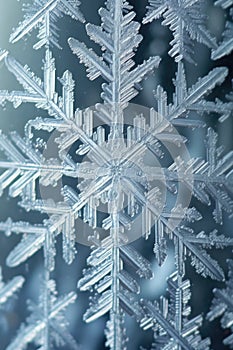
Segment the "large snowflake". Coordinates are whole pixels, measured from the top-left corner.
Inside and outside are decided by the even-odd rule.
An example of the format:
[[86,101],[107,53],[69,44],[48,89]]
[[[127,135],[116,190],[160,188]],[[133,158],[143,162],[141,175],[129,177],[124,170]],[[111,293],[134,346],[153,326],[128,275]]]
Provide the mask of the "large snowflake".
[[[55,345],[77,349],[78,345],[68,331],[63,311],[76,297],[74,291],[60,298],[50,274],[55,270],[56,239],[61,233],[63,242],[63,258],[70,265],[75,259],[77,241],[91,246],[91,252],[87,260],[88,268],[83,271],[83,276],[78,282],[79,290],[95,292],[83,320],[90,322],[108,313],[109,317],[106,327],[106,346],[115,350],[126,349],[127,339],[124,314],[134,315],[142,329],[153,328],[154,335],[153,349],[209,349],[210,339],[202,340],[199,330],[202,323],[202,316],[190,317],[190,309],[187,304],[191,296],[190,283],[186,278],[186,267],[189,261],[198,274],[220,281],[224,281],[224,273],[218,262],[209,255],[209,249],[233,246],[233,240],[214,230],[210,232],[196,231],[192,224],[203,219],[199,209],[190,201],[194,198],[206,206],[214,205],[213,217],[218,225],[223,223],[225,213],[231,217],[233,212],[232,187],[233,152],[224,153],[218,142],[217,134],[212,127],[206,128],[206,158],[190,157],[186,138],[181,133],[179,127],[206,127],[202,115],[216,114],[221,123],[231,115],[233,105],[231,94],[226,101],[207,99],[217,86],[222,84],[228,75],[227,67],[216,67],[188,87],[185,60],[194,63],[193,53],[194,43],[198,42],[210,48],[214,59],[231,52],[229,36],[218,46],[214,37],[207,29],[203,0],[150,0],[144,24],[163,17],[162,25],[167,25],[174,35],[169,53],[175,59],[177,70],[173,84],[175,90],[172,101],[168,103],[168,94],[160,85],[156,87],[154,109],[130,104],[140,91],[143,80],[156,71],[163,63],[157,55],[139,64],[135,63],[134,56],[143,38],[132,6],[125,0],[108,0],[99,10],[101,25],[87,24],[86,31],[90,39],[101,47],[102,54],[98,54],[77,39],[69,38],[68,42],[72,51],[87,68],[87,75],[90,81],[102,76],[102,102],[83,110],[74,108],[74,81],[68,69],[59,79],[62,89],[61,97],[56,91],[56,73],[53,47],[60,48],[56,21],[65,14],[80,22],[85,21],[79,7],[79,1],[65,0],[35,1],[26,7],[24,19],[11,35],[10,40],[13,44],[37,28],[39,33],[34,49],[44,49],[43,78],[39,78],[29,67],[21,64],[7,51],[1,50],[1,59],[22,86],[20,91],[0,91],[0,101],[3,106],[11,101],[15,108],[26,102],[35,104],[37,109],[46,111],[47,117],[36,116],[26,124],[24,137],[13,131],[9,136],[0,133],[0,148],[2,152],[0,186],[2,192],[9,187],[9,197],[20,197],[19,206],[25,210],[46,214],[48,218],[36,224],[8,219],[0,224],[0,229],[8,235],[23,234],[23,238],[8,255],[5,263],[10,267],[16,267],[44,247],[44,276],[38,305],[30,304],[31,314],[7,349],[25,349],[31,341],[45,350]],[[172,240],[175,251],[175,271],[168,279],[169,299],[162,297],[160,303],[138,298],[140,285],[137,277],[149,279],[153,278],[152,264],[131,243],[141,237],[147,239],[154,234],[153,250],[159,266],[164,265],[168,252],[167,243]],[[79,228],[80,220],[90,226],[92,232],[85,235]],[[233,2],[216,1],[216,5],[228,8]],[[14,290],[23,280],[16,279]]]

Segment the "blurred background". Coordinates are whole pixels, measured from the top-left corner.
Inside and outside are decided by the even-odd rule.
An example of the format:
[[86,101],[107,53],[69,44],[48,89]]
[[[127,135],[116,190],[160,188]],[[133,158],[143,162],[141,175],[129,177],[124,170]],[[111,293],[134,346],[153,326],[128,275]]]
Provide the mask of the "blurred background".
[[[14,235],[8,238],[0,232],[0,264],[3,268],[4,282],[19,274],[25,276],[26,282],[18,297],[14,298],[7,305],[5,309],[0,310],[0,350],[4,350],[16,333],[19,326],[29,314],[26,299],[38,300],[38,285],[41,280],[40,276],[43,272],[43,254],[41,250],[25,264],[11,270],[5,264],[5,260],[10,251],[21,238]],[[169,102],[171,102],[174,89],[172,80],[175,76],[176,65],[171,57],[167,54],[172,37],[168,29],[161,25],[161,21],[156,21],[151,24],[141,27],[141,34],[145,37],[136,55],[136,62],[140,62],[152,55],[160,55],[162,59],[159,69],[143,83],[143,90],[133,102],[148,107],[157,107],[153,92],[160,83],[168,93]],[[57,23],[60,29],[60,43],[62,50],[54,49],[53,53],[56,60],[56,73],[60,78],[66,69],[71,71],[76,82],[75,93],[75,107],[82,109],[101,101],[100,96],[102,82],[101,78],[91,83],[86,77],[86,72],[83,66],[72,53],[67,43],[69,37],[77,38],[100,52],[99,47],[91,42],[86,34],[84,26],[65,16]],[[28,38],[13,45],[8,43],[9,35],[23,17],[21,9],[23,1],[12,0],[8,1],[0,0],[0,49],[6,49],[23,64],[27,64],[38,76],[43,77],[42,68],[43,50],[36,51],[32,50],[32,46],[35,42],[37,31],[33,31]],[[76,303],[68,308],[67,317],[70,322],[70,331],[85,350],[100,350],[105,348],[104,328],[108,317],[106,316],[90,324],[85,324],[81,318],[88,306],[88,293],[82,293],[78,291],[78,298]],[[172,241],[169,246],[169,255],[163,267],[159,268],[152,253],[153,236],[147,241],[139,240],[133,243],[138,250],[152,262],[155,276],[154,280],[146,281],[141,281],[141,296],[153,300],[166,293],[166,277],[174,271],[174,254]],[[203,46],[195,43],[195,57],[196,65],[186,64],[188,86],[192,85],[198,77],[206,75],[210,69],[216,66],[227,66],[230,71],[229,78],[210,95],[210,99],[217,97],[225,99],[225,95],[230,91],[233,66],[232,54],[215,62],[210,61],[210,51]],[[82,275],[82,271],[86,264],[86,259],[90,251],[88,247],[78,244],[78,252],[76,260],[71,266],[67,266],[61,258],[61,237],[59,237],[56,245],[57,249],[56,269],[52,277],[56,280],[59,293],[65,293],[76,289],[77,281]],[[200,314],[205,315],[210,306],[213,295],[211,290],[215,287],[223,288],[225,284],[215,282],[197,275],[187,261],[187,278],[190,278],[192,287],[192,316]],[[23,137],[25,122],[38,116],[46,116],[46,112],[36,109],[33,105],[23,104],[15,110],[11,104],[7,102],[7,106],[0,110],[0,128],[5,133],[15,130]],[[36,213],[27,213],[17,206],[18,199],[11,199],[5,190],[0,203],[0,221],[5,221],[9,216],[15,221],[21,220],[39,224],[47,216]],[[204,220],[192,225],[198,232],[204,229],[208,232],[216,228],[222,233],[233,237],[232,222],[225,217],[223,226],[216,225],[212,217],[212,207],[207,208],[194,200],[191,204],[196,205],[198,209],[204,216]],[[127,333],[130,339],[128,346],[129,350],[139,349],[141,345],[149,349],[153,337],[151,332],[141,332],[134,319],[126,317]],[[223,123],[218,122],[216,115],[204,116],[206,123],[214,128],[219,133],[219,144],[224,145],[226,151],[231,150],[233,143],[232,133],[233,129],[233,119],[229,118]],[[205,143],[200,141],[205,139],[206,129],[190,130],[179,128],[178,132],[185,135],[189,140],[187,145],[191,156],[205,157]],[[208,27],[219,41],[227,18],[223,10],[213,6],[213,1],[206,1],[208,17]],[[221,329],[219,320],[209,323],[205,321],[201,330],[203,337],[211,336],[213,350],[223,350],[222,340],[229,332]],[[98,8],[104,5],[104,1],[96,0],[83,0],[81,7],[87,22],[99,24]],[[17,90],[21,88],[14,76],[10,74],[1,61],[0,66],[0,89]],[[223,269],[227,272],[226,258],[232,257],[231,249],[212,251],[212,256],[218,260]],[[136,19],[140,22],[144,16],[147,1],[143,0],[130,2],[134,7],[137,14]],[[57,85],[57,91],[61,95],[61,86]],[[35,349],[33,345],[27,349]]]

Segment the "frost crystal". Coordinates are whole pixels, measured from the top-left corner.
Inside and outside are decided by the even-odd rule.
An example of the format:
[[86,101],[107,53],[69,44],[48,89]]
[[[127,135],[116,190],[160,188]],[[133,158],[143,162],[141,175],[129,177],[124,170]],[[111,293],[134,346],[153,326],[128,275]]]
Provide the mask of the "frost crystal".
[[8,299],[12,297],[15,292],[19,290],[22,286],[25,280],[24,277],[20,276],[17,276],[15,277],[10,281],[6,283],[3,282],[2,277],[2,269],[0,269],[0,306],[2,309],[2,306],[6,303]]
[[[213,50],[212,55],[212,59],[216,60],[224,56],[230,54],[233,49],[233,38],[232,40],[233,34],[233,26],[232,22],[228,21],[226,21],[225,28],[225,30],[223,34],[223,39],[219,46],[217,48]],[[233,2],[231,1],[217,1],[214,5],[222,6],[224,9],[230,7],[230,8],[229,12],[231,17],[233,18],[233,7],[232,9]]]
[[75,301],[76,297],[75,293],[72,292],[62,297],[57,298],[56,294],[55,283],[53,280],[48,280],[45,286],[42,283],[42,292],[40,296],[39,304],[36,304],[29,300],[29,310],[31,311],[31,315],[27,319],[27,325],[22,324],[16,337],[7,348],[7,350],[20,349],[18,350],[25,349],[29,343],[33,342],[42,349],[48,350],[52,348],[52,344],[55,342],[56,346],[59,347],[66,345],[71,349],[77,350],[79,348],[72,336],[71,336],[67,330],[67,322],[63,315],[63,311],[67,306]]
[[[207,319],[211,321],[218,317],[221,317],[221,326],[226,329],[231,329],[231,333],[233,330],[233,306],[232,301],[233,279],[233,260],[228,260],[229,271],[228,275],[228,279],[226,283],[226,288],[222,290],[220,289],[213,289],[214,297],[210,311],[207,315]],[[232,350],[233,346],[233,334],[227,336],[223,341],[224,344],[229,346]]]
[[152,345],[152,349],[164,349],[168,350],[177,349],[179,345],[183,349],[189,350],[196,349],[201,350],[201,349],[205,350],[209,349],[210,339],[207,338],[202,340],[199,332],[199,328],[202,324],[202,316],[197,316],[191,319],[188,318],[191,312],[191,308],[189,307],[188,302],[191,296],[190,287],[190,280],[185,280],[183,281],[177,273],[172,274],[167,281],[168,285],[168,290],[170,298],[170,302],[162,296],[159,302],[142,301],[143,308],[146,315],[141,321],[141,326],[146,330],[153,326],[155,343]]
[[205,17],[203,13],[203,8],[204,0],[193,0],[189,1],[185,0],[149,0],[148,12],[142,23],[148,23],[163,16],[164,20],[161,24],[168,26],[172,32],[174,39],[170,42],[172,48],[168,53],[178,62],[184,58],[192,62],[192,40],[195,40],[206,45],[210,48],[218,48],[214,38],[207,29],[205,25]]
[[84,18],[82,14],[79,9],[80,2],[72,0],[49,0],[51,1],[43,0],[41,1],[35,0],[34,1],[33,5],[29,4],[24,8],[25,12],[24,21],[19,23],[18,27],[14,30],[10,37],[10,42],[15,43],[29,33],[36,27],[38,27],[39,31],[38,37],[39,41],[34,45],[34,49],[40,49],[43,45],[51,44],[60,48],[58,41],[58,29],[56,25],[57,19],[65,14],[70,16],[74,19],[79,21],[84,22]]
[[9,311],[9,306],[15,294],[23,285],[25,280],[23,276],[17,276],[12,279],[6,283],[3,282],[2,272],[2,268],[0,266],[0,315],[1,329],[5,328],[5,332],[9,327],[9,321],[6,316]]
[[[138,51],[143,41],[140,24],[130,2],[123,0],[107,0],[99,10],[101,25],[87,23],[85,27],[90,46],[80,40],[79,33],[68,39],[69,48],[77,58],[77,69],[85,65],[89,80],[102,79],[102,102],[83,110],[77,106],[74,77],[68,68],[59,78],[56,71],[57,49],[61,49],[58,32],[59,19],[65,15],[84,24],[85,20],[80,8],[80,2],[73,0],[35,0],[24,7],[24,18],[10,36],[10,42],[15,43],[37,29],[37,40],[33,48],[44,52],[42,74],[35,73],[6,50],[0,51],[0,58],[22,88],[14,91],[0,90],[0,103],[4,108],[10,101],[16,109],[25,103],[33,104],[39,112],[26,123],[24,136],[16,131],[0,132],[0,192],[2,196],[8,188],[9,198],[19,198],[20,210],[29,214],[17,219],[1,219],[0,229],[7,236],[22,235],[21,240],[7,253],[6,267],[14,268],[25,262],[30,265],[39,250],[43,247],[44,259],[43,276],[37,305],[29,301],[30,316],[23,322],[14,338],[10,340],[7,350],[26,349],[33,343],[41,350],[55,348],[79,349],[80,340],[70,334],[64,312],[67,306],[76,300],[75,291],[60,297],[56,289],[55,278],[59,278],[60,250],[56,243],[58,236],[62,236],[62,257],[69,266],[75,261],[77,250],[82,251],[77,242],[91,247],[86,266],[77,284],[80,291],[91,292],[90,303],[82,319],[89,324],[107,314],[105,346],[113,350],[134,349],[129,338],[128,315],[133,316],[144,331],[152,328],[154,339],[151,349],[172,350],[210,350],[211,339],[201,337],[202,315],[196,316],[190,305],[192,284],[188,275],[190,265],[201,276],[224,282],[224,272],[214,253],[216,249],[224,249],[233,245],[233,239],[219,232],[227,216],[231,219],[233,215],[233,152],[220,147],[216,124],[230,121],[232,114],[233,100],[231,91],[224,99],[215,97],[229,76],[229,68],[217,64],[197,78],[189,78],[190,64],[199,64],[196,45],[206,46],[214,61],[232,52],[232,24],[227,20],[222,41],[219,45],[208,27],[205,4],[203,0],[150,0],[142,24],[162,20],[161,24],[168,27],[173,36],[169,52],[176,71],[173,81],[164,88],[162,83],[155,86],[153,108],[148,108],[133,104],[145,84],[145,79],[166,68],[161,57],[152,56],[139,63]],[[161,295],[160,302],[150,300],[143,295],[143,280],[162,281],[152,268],[154,259],[160,272],[170,254],[171,241],[175,254],[173,272],[168,278],[168,299]],[[232,287],[231,274],[225,292],[215,288],[215,302],[207,318],[212,319],[224,313],[223,327],[232,326],[232,311],[228,312]],[[188,141],[190,129],[194,132],[206,131],[206,136],[203,140],[206,155],[194,156]],[[0,282],[0,303],[4,303],[24,283],[24,277],[17,276],[5,285]],[[227,10],[233,5],[231,0],[219,0],[212,4]],[[212,213],[214,228],[208,225],[208,211]],[[232,339],[230,335],[223,344],[231,344]],[[139,249],[138,242],[142,245],[147,244],[147,249]],[[175,91],[170,99],[171,86]]]

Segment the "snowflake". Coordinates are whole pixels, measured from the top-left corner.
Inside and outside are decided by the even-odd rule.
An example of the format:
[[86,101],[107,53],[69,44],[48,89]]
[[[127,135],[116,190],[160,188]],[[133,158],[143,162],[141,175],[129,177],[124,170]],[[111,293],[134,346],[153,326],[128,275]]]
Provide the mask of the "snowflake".
[[[167,91],[159,84],[155,91],[154,108],[139,107],[130,102],[140,93],[144,79],[158,72],[164,61],[158,56],[153,56],[138,64],[135,55],[143,39],[140,33],[141,25],[135,19],[136,14],[127,0],[107,0],[99,10],[101,25],[85,24],[87,36],[102,49],[97,51],[75,38],[67,39],[71,50],[86,67],[88,78],[92,81],[100,77],[103,81],[101,94],[102,102],[83,110],[75,107],[75,82],[70,71],[66,70],[58,80],[62,91],[60,96],[56,84],[56,50],[60,48],[57,24],[62,16],[66,15],[84,24],[79,1],[65,0],[36,1],[26,6],[24,19],[12,33],[9,40],[14,43],[26,36],[34,29],[38,30],[38,40],[32,48],[44,50],[43,78],[38,77],[27,65],[23,65],[7,51],[1,50],[0,58],[22,87],[19,91],[0,90],[0,102],[3,107],[9,101],[16,109],[23,103],[31,103],[47,117],[38,115],[27,122],[24,137],[15,131],[8,136],[1,132],[0,137],[1,160],[0,168],[4,169],[0,176],[1,195],[9,187],[9,197],[20,198],[18,205],[27,212],[36,212],[48,216],[40,222],[14,221],[10,218],[0,223],[0,228],[6,235],[23,234],[21,241],[11,250],[6,259],[6,266],[13,268],[26,261],[42,248],[44,252],[44,272],[38,304],[29,303],[30,315],[6,349],[25,349],[32,342],[42,350],[67,346],[72,349],[80,348],[69,332],[64,313],[67,306],[75,301],[76,295],[73,291],[60,298],[51,274],[56,272],[56,258],[59,254],[56,244],[57,236],[62,235],[62,255],[68,266],[76,259],[77,241],[92,247],[87,260],[87,266],[78,282],[78,289],[94,293],[83,318],[88,324],[108,313],[109,317],[105,328],[106,346],[113,350],[126,349],[128,340],[126,314],[134,317],[142,329],[152,328],[154,335],[153,349],[173,350],[186,349],[208,350],[210,346],[210,339],[201,337],[202,316],[193,317],[188,302],[191,297],[191,282],[186,278],[187,266],[191,265],[199,275],[224,282],[224,272],[218,262],[208,252],[212,249],[223,249],[233,245],[233,239],[213,229],[197,230],[194,224],[206,219],[200,209],[204,205],[213,207],[213,218],[218,225],[223,225],[225,215],[232,218],[233,210],[232,189],[233,153],[225,151],[218,143],[218,136],[213,127],[207,126],[205,139],[206,157],[192,157],[187,140],[181,133],[188,128],[205,128],[210,114],[222,122],[231,117],[233,104],[231,94],[224,100],[211,97],[230,74],[226,67],[216,66],[195,82],[189,82],[186,62],[195,63],[194,51],[196,42],[210,49],[214,60],[232,51],[231,24],[227,23],[223,41],[218,46],[215,38],[207,28],[204,1],[192,0],[150,0],[143,25],[163,17],[162,25],[167,26],[173,35],[169,55],[175,60],[176,74],[172,84],[175,90],[170,103]],[[160,302],[141,299],[139,279],[155,279],[149,253],[145,258],[131,243],[142,237],[150,242],[153,235],[151,250],[159,266],[163,265],[169,253],[168,246],[171,240],[175,251],[174,273],[167,277],[169,299],[161,297]],[[23,277],[16,277],[3,293],[3,299],[9,296],[23,284]],[[216,1],[215,5],[227,8],[232,5],[232,1]],[[80,232],[80,220],[91,228],[87,234]]]

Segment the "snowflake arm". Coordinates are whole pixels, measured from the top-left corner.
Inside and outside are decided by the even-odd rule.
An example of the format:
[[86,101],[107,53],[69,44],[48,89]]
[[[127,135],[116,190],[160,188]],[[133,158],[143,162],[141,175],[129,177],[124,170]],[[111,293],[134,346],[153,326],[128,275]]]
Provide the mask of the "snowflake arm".
[[[25,350],[29,342],[33,342],[38,345],[42,346],[43,349],[47,350],[51,348],[52,341],[62,346],[69,345],[71,349],[76,350],[80,349],[73,337],[69,333],[67,330],[67,323],[65,320],[63,311],[67,308],[67,306],[75,302],[76,298],[76,294],[73,292],[61,297],[56,296],[55,284],[53,280],[49,280],[47,285],[43,284],[43,291],[38,305],[30,302],[29,307],[31,314],[27,320],[27,324],[22,324],[15,339],[8,345],[7,350],[12,350],[16,348],[20,350]],[[51,327],[50,340],[46,339],[45,327]],[[44,314],[45,307],[44,302],[45,304],[48,293],[49,300],[48,314]]]
[[152,21],[158,19],[163,16],[164,20],[161,24],[168,26],[172,32],[174,38],[171,42],[172,49],[168,53],[175,58],[176,63],[180,61],[184,58],[193,63],[192,54],[192,39],[204,44],[210,48],[217,48],[216,41],[205,27],[204,24],[204,16],[199,14],[203,12],[202,6],[203,2],[198,0],[189,2],[184,0],[180,1],[176,0],[174,1],[168,0],[164,1],[160,0],[149,0],[148,11],[143,21],[144,24]]
[[[147,61],[133,69],[134,63],[132,59],[134,52],[143,38],[138,33],[140,26],[137,22],[132,21],[135,15],[134,11],[130,11],[126,1],[118,0],[113,4],[107,3],[106,8],[101,8],[99,12],[102,20],[102,26],[100,27],[88,24],[86,27],[87,32],[91,39],[101,45],[104,51],[102,57],[97,56],[92,49],[89,50],[86,45],[72,38],[69,39],[69,44],[72,50],[88,68],[88,76],[91,80],[95,79],[100,75],[108,82],[103,85],[103,90],[102,97],[105,103],[110,103],[119,104],[123,106],[138,94],[137,89],[134,87],[139,83],[151,72],[158,67],[160,61],[159,57],[152,57]],[[127,14],[123,15],[121,11],[125,9]],[[114,17],[114,22],[111,21]]]
[[[8,228],[8,232],[20,233],[24,233],[22,240],[14,248],[7,257],[7,264],[12,267],[16,266],[25,261],[34,254],[43,246],[45,252],[47,249],[46,243],[48,238],[52,242],[48,252],[50,257],[50,269],[54,270],[54,258],[56,253],[55,244],[56,237],[61,233],[63,234],[63,256],[65,261],[70,265],[74,259],[76,252],[75,245],[74,218],[74,214],[67,211],[66,214],[60,215],[52,215],[49,219],[44,221],[44,225],[31,225],[22,222],[16,223],[12,223],[12,228]],[[4,229],[4,223],[1,223],[1,227]]]
[[8,139],[4,134],[0,134],[0,147],[7,157],[9,161],[0,161],[0,168],[9,168],[0,177],[0,181],[1,191],[10,186],[9,193],[11,197],[15,197],[19,195],[23,198],[27,197],[31,187],[31,197],[33,200],[34,196],[35,182],[39,177],[42,184],[50,185],[54,185],[62,176],[64,174],[68,175],[69,170],[74,171],[69,166],[67,167],[60,164],[52,159],[46,161],[42,154],[38,150],[34,148],[32,144],[19,136],[16,132],[12,132],[11,137],[12,141]]
[[71,117],[69,115],[65,115],[64,111],[69,103],[73,103],[72,94],[74,86],[70,73],[65,72],[62,79],[60,81],[64,87],[63,91],[64,95],[63,97],[59,99],[55,91],[55,83],[56,79],[55,74],[55,63],[51,52],[48,48],[45,53],[44,66],[44,82],[32,72],[27,65],[23,66],[13,57],[8,54],[5,54],[5,64],[9,71],[14,74],[14,75],[25,91],[21,92],[14,92],[10,93],[6,91],[0,93],[2,105],[7,100],[14,103],[15,107],[17,107],[23,102],[35,102],[37,108],[41,108],[49,111],[53,115],[57,115],[64,118],[64,114],[67,119]]
[[163,297],[160,298],[160,303],[147,301],[142,301],[143,309],[144,307],[145,317],[141,321],[141,327],[146,330],[152,327],[154,331],[154,336],[155,342],[153,345],[153,349],[167,350],[171,350],[177,347],[177,346],[188,350],[194,349],[199,350],[205,350],[209,349],[210,341],[208,338],[202,340],[199,329],[203,321],[201,316],[197,316],[191,319],[187,318],[190,316],[191,310],[188,304],[191,296],[189,280],[183,280],[176,272],[169,277],[167,282],[168,286],[169,300]]
[[[223,38],[222,42],[220,42],[219,46],[213,50],[212,51],[211,57],[213,60],[217,60],[223,57],[224,56],[228,55],[232,52],[233,48],[233,38],[232,40],[233,32],[233,23],[229,21],[227,21],[225,25],[225,30],[223,33]],[[230,15],[232,19],[233,17],[233,8],[230,8]]]
[[[63,87],[63,93],[62,97],[58,97],[58,95],[55,91],[55,66],[51,51],[47,49],[44,62],[44,81],[34,75],[27,66],[24,67],[12,57],[9,58],[8,55],[4,55],[9,70],[14,74],[26,91],[22,93],[18,92],[9,93],[5,91],[2,92],[2,99],[0,98],[2,105],[7,99],[15,104],[16,108],[23,102],[36,102],[39,97],[36,107],[48,111],[49,115],[55,118],[53,121],[46,118],[42,120],[38,118],[34,121],[28,122],[28,138],[34,137],[30,131],[30,124],[37,129],[42,129],[51,132],[53,129],[62,130],[66,132],[60,139],[60,145],[61,151],[71,144],[70,142],[75,141],[80,138],[83,143],[83,150],[88,153],[90,149],[101,164],[105,159],[107,162],[111,155],[107,149],[103,150],[102,147],[95,142],[92,137],[93,133],[92,127],[93,123],[93,115],[91,110],[81,113],[78,110],[74,115],[73,110],[73,104],[74,100],[73,95],[74,84],[70,71],[65,71],[60,81]],[[23,97],[15,100],[14,96]],[[26,93],[26,98],[24,98]]]
[[[183,244],[185,246],[187,251],[193,256],[193,260],[192,265],[196,267],[197,272],[202,274],[204,276],[209,276],[215,279],[220,280],[224,280],[224,274],[222,270],[216,261],[211,258],[206,252],[195,245],[189,242],[182,233],[182,229],[176,228],[176,220],[169,220],[160,215],[160,220],[166,231],[169,234],[174,238],[176,246],[179,242],[183,248]],[[152,201],[147,199],[142,191],[131,181],[123,179],[124,185],[132,192],[139,202],[146,208],[158,219],[158,209]],[[182,253],[180,253],[180,259],[184,258],[184,249],[182,248]],[[227,243],[227,241],[224,242]]]
[[90,307],[84,315],[84,321],[89,322],[95,320],[110,310],[110,318],[107,323],[106,334],[106,345],[113,349],[120,349],[125,346],[126,341],[124,325],[123,324],[125,311],[130,315],[134,315],[139,320],[141,316],[141,309],[135,300],[134,294],[139,292],[139,286],[135,279],[128,274],[124,269],[124,264],[129,264],[135,268],[140,277],[152,277],[151,267],[148,261],[132,248],[127,246],[119,246],[121,237],[118,214],[114,213],[111,214],[112,224],[110,231],[110,236],[103,240],[100,247],[94,248],[88,260],[88,264],[92,266],[88,270],[84,270],[84,277],[79,281],[78,286],[81,290],[86,290],[90,289],[94,286],[100,297],[96,296],[92,299]]
[[21,23],[19,25],[10,36],[10,42],[14,43],[18,41],[26,35],[30,33],[33,29],[39,27],[39,32],[38,37],[39,41],[34,46],[35,49],[38,49],[45,45],[49,44],[49,43],[60,48],[57,37],[58,37],[57,30],[55,23],[59,17],[61,17],[65,14],[69,16],[78,21],[84,22],[85,21],[83,16],[79,9],[80,2],[71,0],[41,0],[43,1],[34,0],[33,5],[28,5],[26,8],[26,13],[24,17],[24,21]]
[[[233,261],[228,259],[228,269],[229,267],[228,279],[226,282],[226,286],[225,290],[213,289],[214,297],[209,313],[207,314],[207,318],[210,322],[219,317],[221,317],[221,324],[224,329],[229,327],[233,332],[233,320],[232,316],[233,312],[232,293],[233,287],[232,277],[233,265]],[[232,350],[233,338],[233,334],[231,334],[223,340],[224,345],[229,346]]]
[[45,247],[46,236],[49,234],[51,237],[53,242],[53,246],[51,249],[51,266],[55,266],[53,260],[55,248],[55,237],[62,232],[63,234],[63,247],[64,259],[70,264],[73,260],[76,252],[75,245],[75,235],[74,226],[79,212],[89,201],[94,193],[97,192],[107,191],[109,184],[106,177],[100,177],[97,181],[93,180],[89,185],[86,191],[77,196],[75,192],[67,186],[64,186],[63,191],[65,202],[63,203],[54,203],[50,201],[42,201],[34,199],[31,203],[27,200],[21,204],[27,210],[34,210],[51,214],[49,220],[45,220],[43,225],[32,225],[23,222],[13,223],[10,219],[5,223],[0,223],[0,229],[6,232],[7,236],[13,232],[17,234],[20,233],[24,233],[22,241],[12,250],[7,259],[7,264],[10,266],[16,266],[23,262],[38,251],[43,246]]
[[[179,126],[198,127],[203,126],[204,122],[197,120],[190,120],[187,116],[192,111],[196,111],[202,115],[204,113],[210,113],[214,112],[220,115],[220,119],[224,119],[224,120],[230,116],[232,112],[232,102],[224,103],[218,100],[214,101],[208,101],[204,98],[218,85],[221,85],[224,81],[228,74],[228,69],[224,67],[215,68],[205,76],[201,78],[191,87],[187,90],[185,73],[183,64],[179,62],[175,82],[174,80],[175,88],[175,92],[173,96],[173,104],[167,104],[167,94],[160,85],[158,86],[155,95],[158,106],[158,113],[162,115],[170,121],[175,126]],[[180,86],[182,86],[182,91],[180,91]]]
[[0,267],[0,305],[1,305],[5,304],[7,300],[13,296],[22,286],[23,285],[25,280],[23,276],[17,276],[13,278],[13,279],[6,283],[3,282],[2,277],[2,270]]

